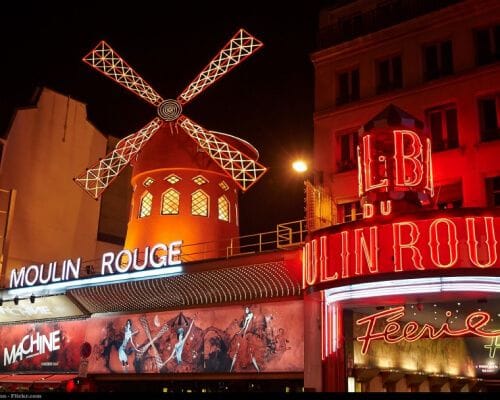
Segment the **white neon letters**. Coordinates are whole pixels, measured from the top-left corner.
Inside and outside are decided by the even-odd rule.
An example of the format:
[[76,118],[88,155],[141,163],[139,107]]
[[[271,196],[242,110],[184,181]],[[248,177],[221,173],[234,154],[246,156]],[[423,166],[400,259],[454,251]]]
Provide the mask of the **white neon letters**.
[[[122,274],[132,272],[142,271],[148,268],[157,269],[181,264],[181,251],[182,241],[178,240],[167,244],[159,243],[150,247],[146,247],[142,253],[137,249],[132,250],[126,249],[122,250],[117,253],[107,252],[102,255],[100,271],[101,275]],[[42,285],[54,283],[62,281],[68,281],[80,279],[80,267],[82,262],[79,257],[75,262],[71,260],[66,260],[58,265],[57,261],[48,264],[32,265],[12,270],[10,274],[10,288],[28,287],[38,285]]]

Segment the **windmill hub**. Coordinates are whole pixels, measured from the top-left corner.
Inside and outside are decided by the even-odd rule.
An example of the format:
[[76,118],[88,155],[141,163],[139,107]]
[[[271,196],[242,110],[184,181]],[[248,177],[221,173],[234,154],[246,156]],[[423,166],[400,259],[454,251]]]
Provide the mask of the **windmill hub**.
[[158,107],[157,112],[160,118],[166,121],[174,121],[181,115],[182,111],[182,107],[180,103],[176,100],[172,99],[167,99],[162,102]]

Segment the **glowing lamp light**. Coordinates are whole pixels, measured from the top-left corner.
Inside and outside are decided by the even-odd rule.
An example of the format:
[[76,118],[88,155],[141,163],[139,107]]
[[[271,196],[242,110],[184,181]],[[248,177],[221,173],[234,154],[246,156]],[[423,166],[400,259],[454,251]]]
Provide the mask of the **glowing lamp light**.
[[296,172],[303,173],[307,171],[308,169],[307,163],[305,161],[301,160],[297,160],[293,162],[292,167]]

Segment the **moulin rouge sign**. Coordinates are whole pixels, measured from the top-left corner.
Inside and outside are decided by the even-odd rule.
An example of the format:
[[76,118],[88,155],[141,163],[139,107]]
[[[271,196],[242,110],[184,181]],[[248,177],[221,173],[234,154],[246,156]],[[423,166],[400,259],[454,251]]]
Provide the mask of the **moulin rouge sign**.
[[313,234],[312,239],[305,244],[303,252],[303,287],[378,274],[433,270],[446,270],[452,268],[484,268],[500,267],[498,259],[498,239],[500,235],[500,216],[484,215],[484,210],[469,210],[467,214],[438,214],[434,211],[419,211],[406,218],[400,214],[389,223],[386,217],[393,213],[395,201],[420,201],[421,206],[427,204],[433,195],[433,184],[430,140],[410,130],[378,129],[361,134],[361,145],[358,149],[358,173],[359,193],[363,207],[364,221],[337,226]]
[[[123,274],[133,272],[143,271],[147,269],[157,269],[181,264],[181,251],[182,241],[178,240],[168,244],[160,243],[153,246],[146,247],[142,253],[139,249],[130,250],[124,249],[117,253],[111,252],[107,252],[102,255],[101,262],[100,274],[108,276],[115,274]],[[43,285],[65,281],[76,280],[80,278],[81,257],[75,260],[67,259],[60,263],[56,262],[52,262],[45,264],[35,264],[11,270],[9,286],[11,288],[27,287],[39,285]]]
[[418,220],[408,220],[341,230],[335,233],[328,233],[315,238],[305,245],[303,253],[303,287],[344,279],[384,273],[396,273],[432,270],[446,270],[452,268],[476,268],[480,269],[500,267],[498,258],[500,230],[500,217],[486,216],[477,217],[473,216],[459,217],[449,216]]

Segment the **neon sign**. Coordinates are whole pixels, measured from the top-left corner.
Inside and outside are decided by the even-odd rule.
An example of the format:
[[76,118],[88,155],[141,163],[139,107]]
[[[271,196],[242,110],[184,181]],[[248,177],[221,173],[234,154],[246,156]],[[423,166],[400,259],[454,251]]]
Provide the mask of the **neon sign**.
[[303,252],[303,288],[317,284],[384,273],[395,273],[430,270],[442,270],[452,268],[500,268],[498,253],[500,230],[500,217],[487,216],[475,217],[461,217],[451,216],[409,221],[400,221],[391,223],[359,227],[359,223],[355,228],[324,234],[311,240],[305,244]]
[[381,215],[388,215],[392,212],[393,206],[391,198],[400,199],[404,197],[404,192],[412,191],[420,194],[420,198],[427,202],[434,194],[433,183],[431,151],[431,144],[430,139],[408,129],[390,130],[385,129],[371,130],[361,134],[358,150],[358,175],[359,195],[362,200],[364,218],[374,217],[376,210],[374,200],[379,202],[379,211]]
[[[362,342],[361,353],[366,354],[372,341],[379,340],[384,340],[385,343],[391,344],[398,343],[402,341],[413,342],[422,338],[428,338],[434,340],[446,336],[454,337],[468,335],[474,335],[482,337],[495,337],[500,335],[500,330],[496,331],[486,331],[482,329],[486,326],[492,317],[486,312],[482,311],[471,312],[465,319],[465,329],[452,330],[446,321],[438,328],[426,323],[421,326],[417,321],[412,321],[406,322],[403,326],[400,320],[405,314],[405,306],[400,306],[392,309],[382,311],[378,313],[361,318],[356,321],[357,325],[367,324],[366,331],[364,335],[358,337],[357,341]],[[384,319],[386,323],[381,329],[377,330],[377,322]],[[448,310],[445,315],[449,317],[453,314]]]
[[[144,248],[144,252],[139,252],[139,249],[130,250],[124,249],[117,253],[107,252],[102,255],[101,262],[101,275],[126,274],[124,273],[142,271],[148,268],[156,269],[181,264],[181,251],[182,241],[175,241],[168,244],[159,243],[153,246]],[[76,280],[80,278],[81,257],[75,260],[67,259],[61,263],[53,262],[46,264],[24,266],[19,269],[13,269],[10,274],[10,288],[29,287],[39,285],[44,285],[64,281]]]
[[491,339],[491,343],[488,344],[483,346],[485,349],[489,349],[489,358],[494,359],[496,354],[496,352],[499,348],[500,350],[500,336],[496,336]]

